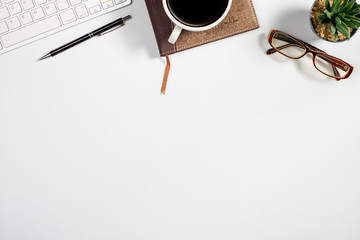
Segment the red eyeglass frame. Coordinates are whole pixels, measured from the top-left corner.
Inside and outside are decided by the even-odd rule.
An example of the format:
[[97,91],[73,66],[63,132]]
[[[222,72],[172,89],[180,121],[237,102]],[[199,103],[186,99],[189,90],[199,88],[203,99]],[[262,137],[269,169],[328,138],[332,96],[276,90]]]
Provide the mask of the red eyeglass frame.
[[[268,36],[268,42],[272,48],[268,49],[266,53],[270,55],[276,52],[278,52],[283,55],[289,58],[294,59],[299,59],[309,53],[313,53],[313,64],[316,69],[323,74],[330,77],[334,78],[339,81],[339,80],[348,78],[351,74],[353,70],[353,66],[344,61],[333,56],[329,55],[325,52],[307,43],[288,34],[284,32],[277,30],[273,29]],[[295,41],[296,43],[301,45],[306,50],[301,56],[297,57],[292,57],[287,55],[280,51],[282,49],[290,46],[293,44],[288,44],[283,46],[279,49],[273,46],[272,42],[273,38],[276,33],[279,33],[284,35]],[[330,75],[320,70],[316,65],[315,60],[317,55],[319,55],[318,57],[330,63],[332,66],[335,76]],[[345,71],[344,69],[344,65],[349,68],[344,76],[341,77],[337,69],[337,67]]]

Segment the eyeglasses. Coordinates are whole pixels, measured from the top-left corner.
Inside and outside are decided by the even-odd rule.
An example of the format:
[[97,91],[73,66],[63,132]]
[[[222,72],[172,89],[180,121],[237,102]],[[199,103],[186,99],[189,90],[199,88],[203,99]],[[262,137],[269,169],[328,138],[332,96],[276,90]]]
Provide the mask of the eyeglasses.
[[349,77],[353,70],[353,66],[339,59],[334,57],[315,47],[311,45],[293,37],[283,32],[276,30],[272,30],[268,36],[268,40],[272,48],[266,51],[267,55],[270,55],[276,52],[278,52],[287,57],[294,59],[298,59],[304,56],[308,53],[313,53],[313,63],[316,69],[327,76],[334,78],[337,80],[345,79]]

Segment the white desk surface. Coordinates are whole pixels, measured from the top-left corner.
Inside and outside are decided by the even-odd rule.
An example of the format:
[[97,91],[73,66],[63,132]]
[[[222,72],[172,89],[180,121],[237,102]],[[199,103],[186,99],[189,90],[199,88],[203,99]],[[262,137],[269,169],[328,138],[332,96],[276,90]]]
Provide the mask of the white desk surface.
[[[310,30],[308,16],[313,0],[282,1],[253,0],[260,25],[259,29],[171,56],[172,66],[166,96],[159,96],[164,69],[164,59],[159,58],[156,42],[144,1],[135,0],[131,6],[0,56],[0,240],[95,240],[192,239],[221,240],[225,239],[268,240],[340,239],[355,240],[360,239],[360,54],[360,33],[349,42],[336,44],[319,40]],[[300,38],[352,64],[356,68],[349,79],[338,82],[324,78],[314,69],[310,57],[298,62],[278,55],[267,56],[264,51],[269,47],[266,36],[273,27]],[[129,13],[134,18],[123,28],[102,37],[88,41],[51,59],[39,62],[35,60],[45,53],[97,27]]]

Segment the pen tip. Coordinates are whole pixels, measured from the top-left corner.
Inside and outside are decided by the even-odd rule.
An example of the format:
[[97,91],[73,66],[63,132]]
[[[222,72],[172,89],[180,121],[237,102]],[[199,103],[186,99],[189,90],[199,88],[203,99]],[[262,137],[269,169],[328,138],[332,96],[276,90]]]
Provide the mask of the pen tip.
[[37,60],[39,61],[43,60],[52,56],[48,53],[49,54],[47,54],[43,56],[39,59]]
[[128,15],[126,16],[122,19],[124,22],[133,18],[132,17],[131,15]]

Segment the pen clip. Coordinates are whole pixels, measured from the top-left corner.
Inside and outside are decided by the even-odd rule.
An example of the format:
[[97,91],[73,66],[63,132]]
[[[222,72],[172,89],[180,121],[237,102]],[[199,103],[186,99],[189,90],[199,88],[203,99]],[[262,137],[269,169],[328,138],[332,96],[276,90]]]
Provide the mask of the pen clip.
[[95,35],[99,37],[109,33],[125,25],[125,24],[123,21],[122,23],[104,32],[100,33],[97,35]]

